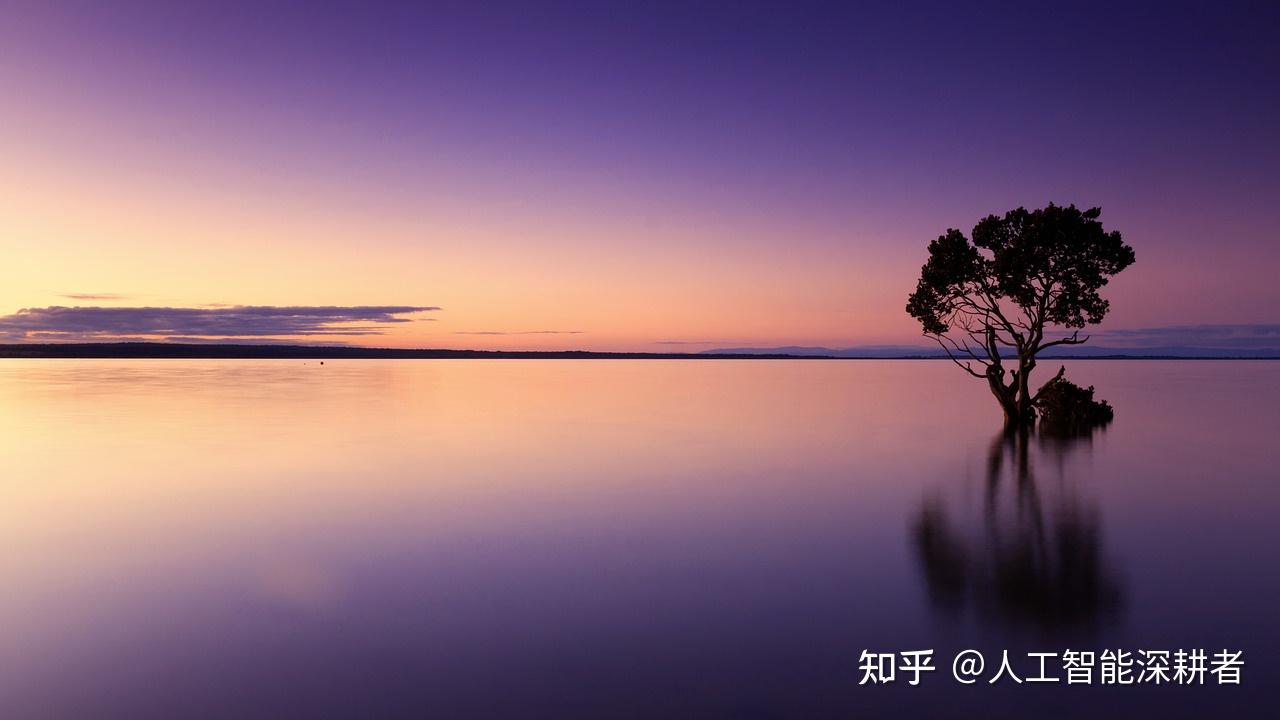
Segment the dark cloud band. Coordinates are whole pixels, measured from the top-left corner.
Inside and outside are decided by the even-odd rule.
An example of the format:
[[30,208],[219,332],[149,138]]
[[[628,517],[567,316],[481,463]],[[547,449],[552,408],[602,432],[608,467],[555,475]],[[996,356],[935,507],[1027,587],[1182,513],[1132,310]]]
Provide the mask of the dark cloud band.
[[1095,333],[1095,342],[1120,343],[1141,348],[1153,346],[1178,345],[1207,348],[1241,349],[1274,348],[1280,345],[1280,324],[1272,323],[1254,324],[1209,324],[1153,327],[1130,329],[1111,329]]
[[371,335],[383,334],[387,325],[412,322],[408,315],[441,309],[433,306],[239,306],[192,308],[168,307],[52,307],[28,308],[0,318],[0,337],[40,341],[66,340],[118,339],[128,337],[158,337],[241,338],[282,336]]

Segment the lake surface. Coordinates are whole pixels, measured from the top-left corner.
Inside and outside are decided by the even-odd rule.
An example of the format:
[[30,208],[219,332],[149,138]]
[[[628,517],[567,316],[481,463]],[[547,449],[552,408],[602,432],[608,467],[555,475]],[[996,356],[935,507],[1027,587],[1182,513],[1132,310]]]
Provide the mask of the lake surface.
[[[1071,361],[1067,374],[1116,406],[1117,421],[1088,440],[999,439],[997,407],[981,384],[941,361],[652,361],[594,360],[296,361],[4,361],[0,367],[0,707],[4,718],[391,717],[632,717],[1093,716],[1262,716],[1280,679],[1280,449],[1280,361]],[[1245,665],[1239,686],[990,684],[961,685],[951,677],[951,658],[968,647],[986,654],[989,676],[1006,648],[1020,676],[1033,675],[1026,652],[1170,649],[1243,650]],[[859,653],[933,649],[935,668],[918,684],[860,685]]]

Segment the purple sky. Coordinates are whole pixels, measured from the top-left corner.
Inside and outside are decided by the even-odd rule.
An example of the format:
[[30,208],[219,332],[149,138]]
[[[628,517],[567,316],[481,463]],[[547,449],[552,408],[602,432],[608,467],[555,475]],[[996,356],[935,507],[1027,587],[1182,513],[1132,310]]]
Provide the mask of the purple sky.
[[1280,11],[1265,3],[987,5],[802,3],[243,3],[4,3],[0,28],[0,152],[11,159],[0,179],[19,190],[0,202],[0,227],[30,271],[0,294],[0,314],[60,304],[70,295],[152,298],[128,305],[441,306],[430,322],[393,330],[395,343],[645,349],[668,343],[845,345],[913,340],[919,331],[901,310],[930,240],[952,225],[967,230],[984,214],[1052,202],[1104,207],[1103,223],[1124,233],[1139,259],[1111,288],[1114,329],[1277,321],[1280,209]]

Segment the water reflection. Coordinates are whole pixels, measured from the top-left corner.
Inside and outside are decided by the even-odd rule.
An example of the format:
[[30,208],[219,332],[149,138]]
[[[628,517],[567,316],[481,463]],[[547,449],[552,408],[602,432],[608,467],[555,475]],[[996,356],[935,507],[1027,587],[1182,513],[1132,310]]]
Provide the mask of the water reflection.
[[937,492],[925,498],[911,526],[912,538],[931,603],[938,613],[955,618],[971,609],[979,621],[1046,630],[1091,629],[1117,617],[1122,607],[1121,583],[1103,548],[1099,506],[1082,492],[1074,469],[1078,460],[1086,459],[1093,435],[1069,437],[1024,432],[998,435],[992,442],[985,462],[985,479],[978,508],[964,493]]
[[[1280,424],[1280,363],[1093,361],[1069,369],[1084,382],[1106,387],[1122,421],[1090,442],[1036,437],[992,440],[982,429],[991,411],[983,388],[956,381],[949,364],[924,362],[376,361],[311,365],[273,361],[41,361],[0,363],[0,567],[8,570],[0,604],[0,718],[555,717],[1058,717],[1066,711],[1109,718],[1126,701],[1133,716],[1252,716],[1231,710],[1269,701],[1280,582],[1276,518],[1280,513],[1274,428]],[[1240,687],[1083,692],[998,685],[983,691],[953,682],[944,659],[926,686],[859,687],[858,652],[865,648],[1014,650],[1241,647],[1252,663]],[[1128,611],[1102,633],[1080,631],[1120,614],[1121,588]],[[921,562],[938,606],[923,602]],[[960,622],[931,623],[935,610]]]

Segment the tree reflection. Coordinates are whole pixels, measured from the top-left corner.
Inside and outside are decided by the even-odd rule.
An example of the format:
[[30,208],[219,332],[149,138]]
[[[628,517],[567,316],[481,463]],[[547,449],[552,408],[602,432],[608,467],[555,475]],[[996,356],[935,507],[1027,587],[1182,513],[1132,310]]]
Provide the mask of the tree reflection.
[[[1104,559],[1097,505],[1081,497],[1071,470],[1073,459],[1085,454],[1093,436],[1062,437],[1022,431],[1000,434],[991,445],[985,464],[985,481],[978,508],[960,498],[938,494],[925,500],[913,523],[912,537],[932,603],[941,611],[959,615],[970,606],[982,620],[1048,629],[1092,627],[1117,613],[1121,605],[1120,586]],[[1037,466],[1042,464],[1050,470],[1050,479],[1037,478]]]

